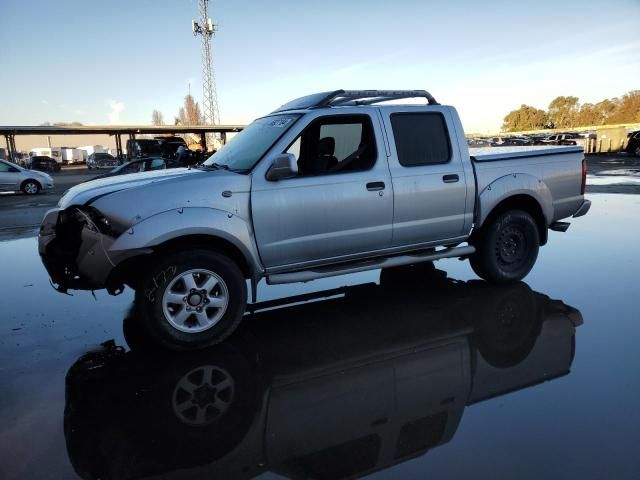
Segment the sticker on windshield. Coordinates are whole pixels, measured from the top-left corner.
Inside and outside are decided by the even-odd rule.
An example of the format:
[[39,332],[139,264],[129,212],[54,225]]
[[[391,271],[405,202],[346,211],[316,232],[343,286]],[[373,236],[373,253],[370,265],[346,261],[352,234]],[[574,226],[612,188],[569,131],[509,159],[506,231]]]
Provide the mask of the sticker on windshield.
[[282,118],[280,119],[276,119],[271,122],[268,126],[278,128],[282,128],[288,125],[294,119],[290,118]]

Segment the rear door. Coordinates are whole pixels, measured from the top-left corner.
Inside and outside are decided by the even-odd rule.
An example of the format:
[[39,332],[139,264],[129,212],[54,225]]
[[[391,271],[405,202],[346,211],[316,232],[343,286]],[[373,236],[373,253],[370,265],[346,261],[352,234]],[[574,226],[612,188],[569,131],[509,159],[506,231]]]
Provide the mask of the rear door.
[[450,140],[456,138],[454,120],[446,107],[424,107],[390,106],[381,108],[390,145],[389,167],[391,172],[394,196],[393,246],[402,246],[437,243],[450,239],[454,240],[464,235],[467,187],[462,157],[456,141]]

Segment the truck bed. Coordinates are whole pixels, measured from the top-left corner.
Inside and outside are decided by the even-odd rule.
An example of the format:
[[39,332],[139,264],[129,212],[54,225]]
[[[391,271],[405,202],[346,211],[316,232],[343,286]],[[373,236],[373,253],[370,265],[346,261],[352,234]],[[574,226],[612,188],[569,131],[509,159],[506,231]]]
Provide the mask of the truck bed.
[[522,147],[518,146],[504,147],[491,147],[469,148],[471,159],[478,162],[493,161],[518,158],[528,158],[536,156],[555,155],[569,153],[582,153],[584,149],[580,146],[526,146]]
[[[555,221],[571,216],[581,205],[583,201],[581,190],[582,179],[581,170],[581,163],[584,157],[583,150],[581,146],[531,146],[527,147],[494,147],[470,148],[469,151],[476,176],[478,196],[500,195],[499,191],[504,190],[513,193],[513,188],[540,192],[539,202],[548,204],[550,211],[549,221]],[[496,180],[515,175],[520,178],[512,183],[504,183],[496,190]],[[494,187],[491,193],[485,190]]]

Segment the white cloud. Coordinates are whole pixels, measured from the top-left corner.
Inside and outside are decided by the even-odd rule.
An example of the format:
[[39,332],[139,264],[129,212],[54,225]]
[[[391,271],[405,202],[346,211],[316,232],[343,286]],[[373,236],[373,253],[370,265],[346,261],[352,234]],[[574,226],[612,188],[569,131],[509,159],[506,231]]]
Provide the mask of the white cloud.
[[109,103],[111,110],[108,115],[110,125],[111,124],[119,124],[121,120],[120,119],[120,115],[124,109],[125,106],[123,102],[121,102],[114,100],[110,100]]

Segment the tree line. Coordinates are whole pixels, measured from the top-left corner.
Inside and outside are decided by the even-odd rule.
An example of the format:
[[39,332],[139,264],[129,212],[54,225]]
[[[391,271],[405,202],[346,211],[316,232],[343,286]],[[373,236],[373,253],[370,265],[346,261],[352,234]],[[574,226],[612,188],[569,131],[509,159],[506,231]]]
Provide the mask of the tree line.
[[605,99],[597,103],[580,103],[578,97],[572,96],[559,96],[551,101],[546,111],[535,107],[523,104],[519,108],[508,113],[503,119],[502,131],[515,131],[549,129],[567,129],[584,126],[608,125],[640,122],[640,90],[633,90],[620,97]]
[[[174,118],[174,125],[199,125],[204,124],[204,118],[202,114],[198,103],[191,94],[185,96],[183,105],[179,108],[178,113]],[[153,110],[152,115],[152,125],[160,126],[161,125],[165,125],[164,116],[159,110]]]

